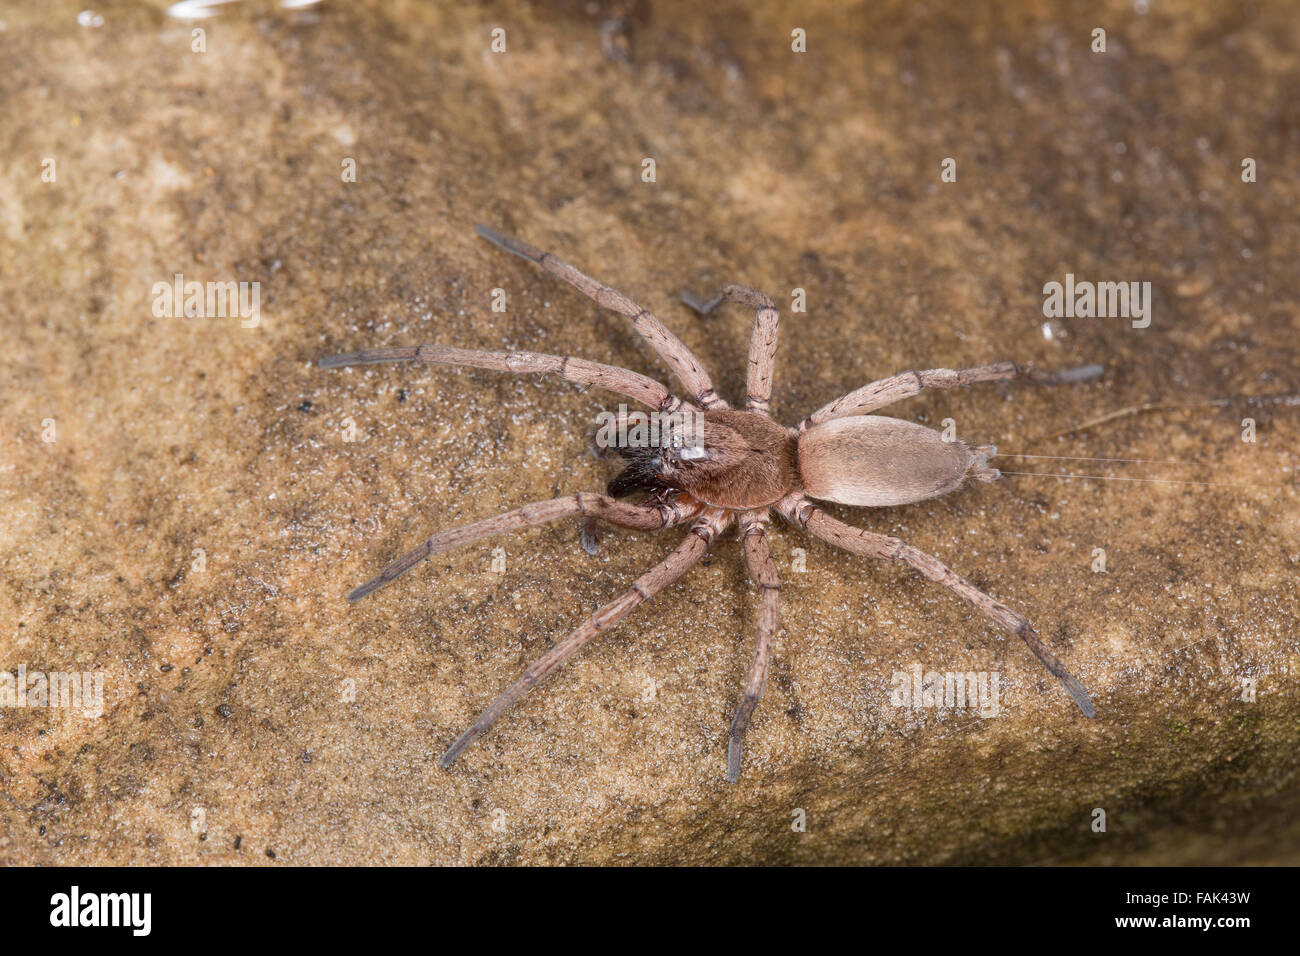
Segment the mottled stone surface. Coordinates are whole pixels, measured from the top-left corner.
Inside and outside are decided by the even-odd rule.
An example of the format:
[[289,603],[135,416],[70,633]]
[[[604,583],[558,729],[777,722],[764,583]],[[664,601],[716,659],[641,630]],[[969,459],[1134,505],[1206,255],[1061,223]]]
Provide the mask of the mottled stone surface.
[[[0,709],[0,862],[264,863],[824,862],[1299,862],[1297,406],[1249,403],[1156,409],[1048,441],[1043,436],[1128,406],[1296,393],[1300,24],[1289,4],[1161,3],[1144,15],[1128,5],[821,3],[795,15],[774,4],[329,4],[306,16],[243,3],[206,22],[205,54],[162,2],[101,4],[102,27],[77,26],[78,3],[0,4],[0,517],[0,666],[34,671],[103,670],[106,708],[97,720],[54,709]],[[749,662],[758,613],[733,535],[687,578],[592,645],[445,772],[435,757],[519,671],[666,552],[677,535],[607,534],[599,557],[586,556],[570,521],[446,554],[354,607],[342,595],[432,531],[605,482],[611,469],[585,452],[595,413],[618,401],[559,382],[409,365],[325,372],[312,361],[335,350],[426,342],[571,353],[666,376],[623,319],[474,237],[479,220],[557,252],[653,308],[697,351],[730,397],[743,388],[749,316],[735,307],[701,320],[674,293],[737,281],[767,288],[785,308],[802,287],[808,312],[785,315],[773,411],[788,422],[868,380],[905,369],[1014,360],[1046,366],[1104,363],[1103,382],[1071,388],[988,386],[913,398],[890,412],[1017,453],[1191,462],[1182,466],[1000,458],[1004,470],[1173,478],[1212,485],[1010,477],[925,504],[836,515],[910,540],[1026,614],[1093,694],[1099,717],[1087,722],[1026,649],[916,574],[848,557],[778,525],[773,548],[784,578],[782,625],[768,692],[754,721],[741,784],[724,783],[725,735]],[[1065,277],[1152,282],[1154,319],[1143,331],[1120,319],[1060,319],[1044,334],[1041,289]],[[1002,715],[891,706],[892,673],[912,668],[1000,673]],[[177,274],[201,281],[260,281],[260,320],[155,317],[152,286]],[[1242,157],[1258,161],[1258,183],[1241,182]],[[507,53],[489,52],[492,28],[506,29]],[[1089,50],[1096,26],[1109,30],[1106,54]],[[807,53],[791,53],[792,28],[807,30]],[[939,181],[943,158],[956,159],[957,182]]]

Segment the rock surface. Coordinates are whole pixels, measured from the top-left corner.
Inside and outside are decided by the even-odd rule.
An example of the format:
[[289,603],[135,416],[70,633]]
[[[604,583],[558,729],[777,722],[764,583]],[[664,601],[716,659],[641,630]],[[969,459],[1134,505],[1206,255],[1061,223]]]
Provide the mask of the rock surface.
[[[0,322],[5,438],[0,466],[0,667],[104,673],[104,714],[0,707],[0,863],[546,863],[551,862],[1300,863],[1297,405],[1243,399],[1296,394],[1300,24],[1287,4],[1074,5],[815,4],[794,17],[780,4],[331,4],[297,15],[268,3],[230,6],[200,24],[169,18],[161,1],[99,7],[103,26],[78,26],[79,4],[0,5]],[[779,643],[738,786],[725,784],[725,736],[751,657],[758,611],[733,533],[685,579],[590,646],[444,772],[436,756],[517,673],[670,549],[677,536],[606,532],[598,557],[584,554],[568,521],[445,554],[354,606],[342,595],[430,533],[538,499],[603,487],[611,468],[586,452],[595,414],[618,401],[563,383],[433,367],[315,368],[323,353],[420,342],[564,352],[666,376],[623,319],[473,235],[483,221],[561,255],[652,308],[707,362],[726,396],[742,392],[750,315],[732,306],[704,320],[679,305],[675,292],[741,282],[770,290],[784,310],[773,412],[787,423],[866,381],[906,369],[1017,360],[1048,368],[1103,363],[1102,382],[1066,388],[985,386],[913,398],[888,412],[1021,454],[1185,462],[1179,465],[1002,457],[1002,470],[1166,478],[1210,484],[1007,477],[917,506],[833,514],[910,541],[1026,614],[1093,695],[1099,716],[1088,722],[1022,645],[916,574],[838,553],[778,523],[772,544],[785,586]],[[1078,279],[1151,282],[1153,321],[1043,318],[1043,284]],[[913,668],[999,674],[1001,714],[892,706],[892,675]],[[259,281],[260,322],[154,315],[154,283]],[[1143,403],[1172,403],[1059,437],[1053,433]],[[1257,160],[1258,182],[1242,183],[1242,158]],[[792,29],[806,30],[807,53],[791,52]],[[807,312],[789,312],[793,289],[805,289]]]

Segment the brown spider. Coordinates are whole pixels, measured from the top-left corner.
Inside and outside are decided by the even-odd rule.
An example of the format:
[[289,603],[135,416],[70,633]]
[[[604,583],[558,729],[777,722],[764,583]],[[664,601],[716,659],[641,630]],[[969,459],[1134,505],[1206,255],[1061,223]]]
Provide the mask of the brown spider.
[[[991,482],[1001,475],[987,463],[997,449],[944,440],[937,431],[910,422],[866,414],[927,389],[1023,379],[1042,384],[1085,382],[1102,374],[1096,365],[1055,373],[1040,372],[1008,362],[960,370],[909,371],[865,385],[814,412],[793,429],[782,426],[768,416],[779,313],[768,295],[734,284],[706,303],[683,293],[685,303],[705,315],[727,300],[756,309],[749,354],[745,411],[732,409],[715,391],[708,374],[688,348],[649,311],[554,256],[484,226],[475,227],[480,236],[544,268],[605,307],[625,315],[687,389],[697,405],[684,402],[659,383],[636,372],[576,358],[528,352],[480,351],[433,345],[382,348],[320,359],[321,368],[410,360],[521,373],[555,373],[572,382],[598,386],[633,399],[662,415],[691,414],[704,424],[698,445],[662,440],[657,447],[619,449],[630,463],[603,494],[585,492],[526,505],[508,513],[436,534],[347,596],[353,602],[388,584],[426,558],[489,536],[576,515],[584,517],[584,544],[590,546],[595,520],[645,532],[692,522],[686,537],[668,556],[526,669],[440,757],[445,769],[513,704],[602,631],[684,574],[736,518],[740,523],[748,572],[761,590],[757,646],[742,699],[729,733],[728,780],[738,780],[745,731],[763,691],[778,620],[779,579],[765,531],[772,510],[826,542],[858,555],[903,562],[949,589],[1004,628],[1020,636],[1090,719],[1096,712],[1085,690],[1044,645],[1026,618],[969,583],[933,557],[896,538],[849,526],[818,508],[809,498],[857,506],[881,507],[908,504],[948,494],[969,479]],[[634,505],[617,499],[632,492],[653,492],[650,498]]]

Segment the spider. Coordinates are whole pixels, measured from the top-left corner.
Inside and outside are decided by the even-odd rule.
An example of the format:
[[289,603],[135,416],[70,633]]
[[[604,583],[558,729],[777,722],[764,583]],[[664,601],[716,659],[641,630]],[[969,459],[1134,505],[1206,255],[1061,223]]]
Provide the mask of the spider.
[[[818,507],[813,499],[853,506],[884,507],[908,504],[948,494],[970,480],[989,482],[1001,476],[989,463],[997,448],[944,440],[939,432],[914,423],[868,413],[926,390],[1022,379],[1041,384],[1076,383],[1097,378],[1103,370],[1095,364],[1052,374],[1006,362],[970,368],[910,371],[872,382],[823,406],[794,427],[781,426],[768,415],[779,317],[771,297],[747,286],[729,285],[707,302],[683,292],[685,303],[706,316],[726,301],[755,309],[747,372],[745,409],[733,409],[716,392],[707,372],[685,344],[648,310],[550,254],[480,224],[478,235],[564,280],[602,306],[624,315],[685,387],[693,402],[686,402],[658,382],[636,372],[578,358],[519,351],[481,351],[437,345],[390,347],[321,358],[318,365],[329,368],[397,361],[415,361],[529,374],[556,374],[574,383],[599,387],[637,401],[662,416],[688,415],[704,424],[694,443],[683,442],[681,429],[668,428],[656,446],[617,449],[630,463],[601,493],[584,492],[526,505],[506,513],[434,535],[347,595],[354,602],[376,591],[429,557],[495,535],[574,516],[582,518],[584,546],[593,551],[596,522],[647,532],[690,524],[686,536],[670,554],[528,667],[439,758],[444,770],[519,699],[603,631],[685,574],[731,523],[738,521],[748,573],[760,590],[758,633],[752,665],[728,736],[727,779],[739,779],[745,733],[763,692],[778,623],[780,581],[766,538],[772,512],[826,542],[856,555],[901,562],[950,590],[1001,626],[1020,637],[1090,719],[1096,713],[1087,692],[1046,647],[1026,617],[961,578],[936,558],[896,538],[845,524]],[[620,500],[629,494],[650,495],[636,504]]]

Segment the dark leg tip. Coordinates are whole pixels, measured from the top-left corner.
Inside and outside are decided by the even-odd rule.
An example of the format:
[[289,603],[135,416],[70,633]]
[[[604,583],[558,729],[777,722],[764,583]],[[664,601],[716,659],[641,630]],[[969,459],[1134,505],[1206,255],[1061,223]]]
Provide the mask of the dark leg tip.
[[1092,380],[1101,377],[1104,372],[1103,366],[1096,364],[1090,364],[1070,371],[1064,374],[1070,376],[1068,380],[1074,382],[1079,382]]
[[544,257],[544,253],[519,239],[507,236],[488,226],[481,224],[475,224],[475,230],[478,235],[511,253],[529,260],[537,264],[541,264]]
[[593,518],[585,518],[581,525],[580,541],[584,550],[587,554],[594,556],[599,553],[597,520]]
[[464,749],[477,738],[480,732],[478,728],[473,726],[465,732],[440,756],[438,763],[442,769],[448,769],[456,760]]
[[689,291],[685,290],[680,292],[680,300],[698,314],[702,316],[708,316],[713,312],[718,303],[719,299],[708,300],[704,300],[697,297]]
[[727,779],[729,783],[737,783],[740,775],[743,747],[739,741],[733,739],[729,742],[728,753],[728,760]]
[[1095,708],[1087,692],[1071,674],[1061,679],[1066,689],[1085,717],[1091,719],[1095,718]]
[[1040,384],[1076,384],[1094,380],[1103,376],[1104,368],[1099,364],[1090,364],[1080,367],[1052,372],[1039,373],[1037,380]]
[[357,587],[347,594],[346,599],[353,604],[371,593],[380,586],[380,582],[372,581]]

